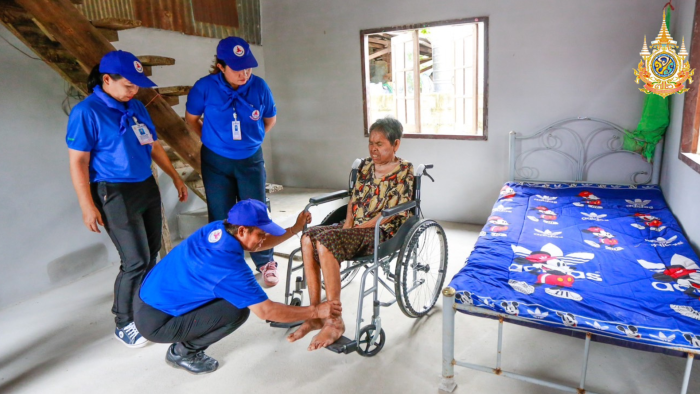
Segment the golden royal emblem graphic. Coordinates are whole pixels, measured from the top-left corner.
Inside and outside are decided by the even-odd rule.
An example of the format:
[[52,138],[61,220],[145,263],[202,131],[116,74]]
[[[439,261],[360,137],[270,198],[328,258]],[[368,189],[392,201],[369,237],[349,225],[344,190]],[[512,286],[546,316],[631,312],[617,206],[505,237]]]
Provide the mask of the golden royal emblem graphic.
[[643,48],[640,53],[642,57],[637,70],[633,70],[636,77],[636,84],[640,79],[646,84],[639,90],[647,94],[653,93],[663,97],[676,93],[680,94],[689,90],[684,85],[687,79],[691,84],[694,72],[686,61],[688,54],[685,47],[683,38],[680,49],[677,54],[674,48],[678,48],[677,41],[674,41],[667,29],[666,20],[664,11],[661,30],[655,40],[651,42],[651,54],[647,47],[645,35]]

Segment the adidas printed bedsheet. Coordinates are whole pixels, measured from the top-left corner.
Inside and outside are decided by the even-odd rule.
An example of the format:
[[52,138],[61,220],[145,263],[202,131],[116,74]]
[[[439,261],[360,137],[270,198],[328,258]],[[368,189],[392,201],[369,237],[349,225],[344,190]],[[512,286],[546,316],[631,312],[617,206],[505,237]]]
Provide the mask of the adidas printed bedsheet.
[[514,315],[553,327],[574,327],[598,334],[665,347],[700,348],[700,261],[690,246],[657,186],[625,186],[586,184],[557,184],[509,182],[502,189],[500,195],[467,263],[449,284],[456,290],[456,302]]

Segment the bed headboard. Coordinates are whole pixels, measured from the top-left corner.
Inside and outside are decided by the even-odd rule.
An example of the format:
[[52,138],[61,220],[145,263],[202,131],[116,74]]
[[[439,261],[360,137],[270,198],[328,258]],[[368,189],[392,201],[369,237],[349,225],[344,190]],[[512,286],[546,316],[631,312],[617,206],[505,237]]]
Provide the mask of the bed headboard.
[[648,162],[638,153],[622,150],[623,138],[627,131],[613,123],[600,119],[585,117],[577,117],[558,121],[532,134],[520,135],[514,131],[510,131],[510,171],[509,180],[514,181],[530,181],[572,183],[587,182],[605,184],[637,185],[642,184],[658,184],[663,144],[663,140],[659,142],[656,149],[653,164]]

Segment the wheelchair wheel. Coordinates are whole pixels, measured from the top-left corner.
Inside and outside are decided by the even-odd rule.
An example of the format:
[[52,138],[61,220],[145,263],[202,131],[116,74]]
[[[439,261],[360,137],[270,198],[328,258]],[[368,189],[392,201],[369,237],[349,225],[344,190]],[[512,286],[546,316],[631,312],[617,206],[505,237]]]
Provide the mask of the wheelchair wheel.
[[297,297],[293,297],[289,305],[292,306],[300,306],[302,305],[302,301],[301,298]]
[[372,336],[376,333],[376,325],[368,325],[361,328],[359,335],[359,341],[357,345],[357,351],[361,356],[366,357],[370,357],[374,356],[380,352],[384,345],[385,341],[385,333],[383,329],[380,330],[378,341],[375,343],[371,343]]
[[412,318],[420,317],[428,313],[436,303],[443,285],[446,275],[448,246],[444,230],[438,223],[432,220],[427,219],[421,221],[416,224],[405,241],[399,255],[395,270],[395,291],[398,305],[404,314]]

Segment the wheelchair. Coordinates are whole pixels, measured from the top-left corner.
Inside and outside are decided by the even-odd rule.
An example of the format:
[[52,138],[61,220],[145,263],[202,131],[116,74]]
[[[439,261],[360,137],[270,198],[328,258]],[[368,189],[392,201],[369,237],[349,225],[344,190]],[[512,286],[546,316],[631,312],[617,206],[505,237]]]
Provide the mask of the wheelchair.
[[[446,276],[448,248],[445,232],[436,221],[423,218],[420,204],[422,175],[434,180],[426,171],[434,166],[420,164],[415,171],[413,200],[382,211],[374,229],[375,241],[373,254],[357,257],[350,261],[341,262],[341,288],[345,288],[356,276],[363,267],[364,271],[361,278],[354,340],[344,336],[326,348],[341,355],[356,352],[365,357],[370,357],[379,353],[384,346],[385,336],[380,316],[380,307],[388,307],[396,303],[407,317],[416,318],[426,315],[434,306],[440,293]],[[285,304],[300,307],[303,303],[303,293],[307,286],[302,263],[294,266],[294,257],[302,250],[298,247],[290,254],[287,269],[285,293]],[[349,197],[353,189],[362,160],[356,158],[349,176],[348,189],[327,194],[310,199],[305,211],[312,207]],[[382,243],[378,243],[381,220],[406,211],[412,212],[393,237]],[[329,225],[338,223],[346,218],[347,204],[329,213],[319,225]],[[364,302],[367,296],[372,296],[372,314],[371,323],[361,327]],[[393,297],[392,301],[382,302],[378,298],[379,285],[383,286]],[[302,323],[280,323],[270,322],[273,327],[290,328]],[[301,276],[296,276],[293,289],[290,282],[293,274],[301,269]],[[380,278],[380,269],[385,274]]]

